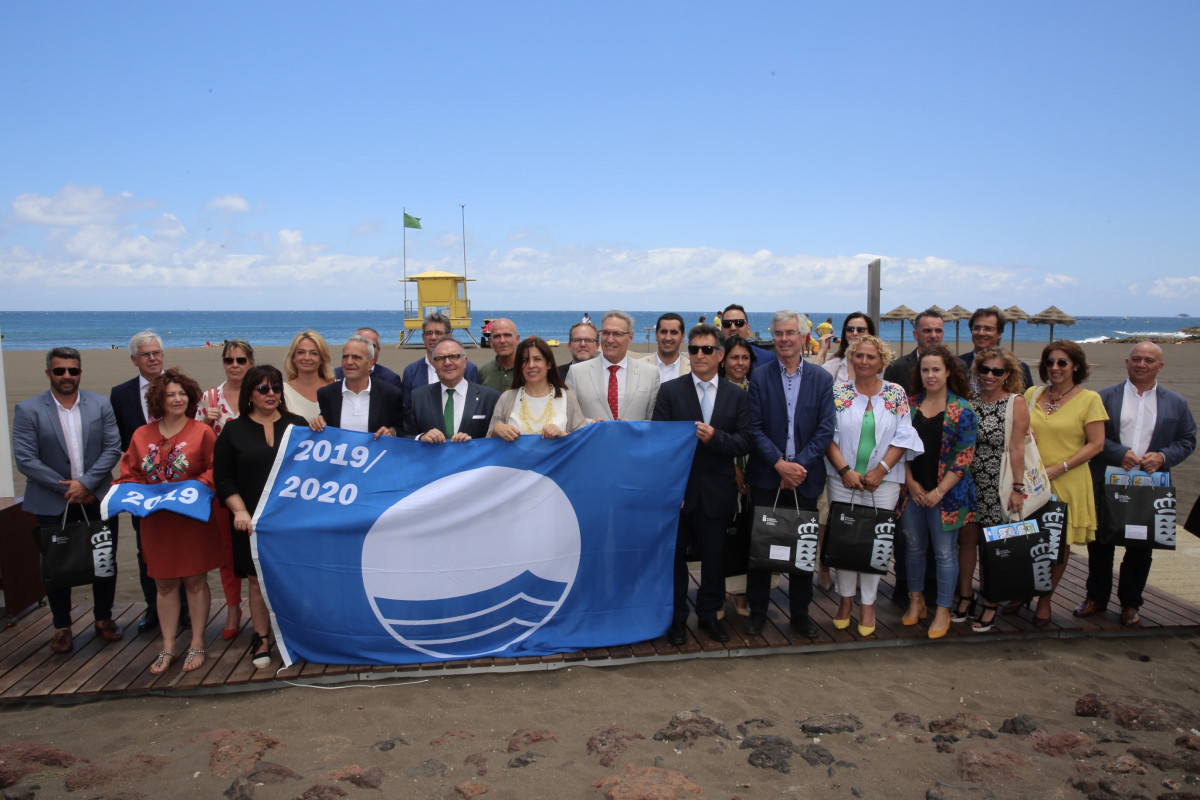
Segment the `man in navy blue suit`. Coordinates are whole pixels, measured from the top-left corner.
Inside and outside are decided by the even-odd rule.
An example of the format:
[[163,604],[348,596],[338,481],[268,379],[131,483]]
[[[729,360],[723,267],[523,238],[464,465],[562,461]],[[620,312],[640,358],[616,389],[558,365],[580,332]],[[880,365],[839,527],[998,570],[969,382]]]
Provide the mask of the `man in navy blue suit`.
[[[761,363],[755,368],[749,391],[752,446],[746,470],[746,481],[750,486],[753,505],[772,507],[780,490],[779,505],[815,511],[826,480],[824,453],[833,439],[835,423],[831,376],[825,370],[805,362],[802,355],[808,350],[811,322],[797,311],[777,311],[770,323],[777,359]],[[792,629],[809,638],[815,638],[819,631],[807,613],[812,597],[812,573],[792,569],[789,575],[789,604]],[[761,634],[769,604],[770,572],[752,569],[747,576],[747,597],[750,615],[743,629],[750,635]]]
[[468,363],[464,348],[461,343],[448,336],[441,339],[434,347],[434,361],[438,374],[438,382],[417,388],[413,393],[405,422],[405,433],[419,441],[431,443],[462,442],[486,436],[491,417],[500,394],[493,389],[465,379],[465,369]]
[[[1164,366],[1162,349],[1149,341],[1134,345],[1126,360],[1128,381],[1099,390],[1107,415],[1103,451],[1090,462],[1094,487],[1100,492],[1106,467],[1113,466],[1124,470],[1169,471],[1189,456],[1196,447],[1197,426],[1184,398],[1158,384],[1156,377]],[[1152,548],[1126,548],[1120,568],[1117,595],[1122,607],[1120,621],[1125,627],[1140,624],[1139,612],[1152,561]],[[1111,594],[1116,544],[1093,541],[1088,544],[1089,565],[1086,598],[1074,611],[1075,616],[1086,617],[1105,611]]]
[[747,392],[717,375],[724,353],[720,331],[712,325],[700,324],[688,333],[691,372],[661,384],[651,419],[665,421],[689,421],[695,423],[697,440],[678,525],[674,567],[674,614],[666,636],[671,644],[683,645],[686,641],[688,571],[685,557],[689,540],[695,540],[701,563],[701,578],[696,603],[699,626],[716,642],[727,642],[730,636],[718,616],[725,597],[724,546],[727,528],[738,507],[734,459],[750,452],[750,416]]
[[[451,335],[451,320],[439,312],[432,312],[424,317],[422,329],[422,340],[426,350],[425,357],[408,365],[403,371],[402,382],[403,402],[406,410],[410,407],[412,392],[419,387],[438,382],[437,371],[432,360],[434,347],[438,341]],[[481,383],[479,369],[468,361],[464,378],[473,383]]]
[[343,346],[342,355],[343,379],[318,389],[317,396],[320,414],[309,423],[312,430],[320,432],[327,426],[375,434],[375,438],[398,435],[403,423],[402,395],[399,389],[374,377],[371,368],[375,360],[374,344],[367,338],[356,334],[348,339]]
[[[356,330],[356,335],[364,338],[372,343],[374,350],[374,357],[369,374],[371,379],[389,384],[398,390],[402,388],[402,379],[400,375],[383,365],[376,363],[381,352],[380,339],[379,333],[374,329],[367,326]],[[334,373],[336,379],[341,380],[345,376],[342,367],[336,367]]]

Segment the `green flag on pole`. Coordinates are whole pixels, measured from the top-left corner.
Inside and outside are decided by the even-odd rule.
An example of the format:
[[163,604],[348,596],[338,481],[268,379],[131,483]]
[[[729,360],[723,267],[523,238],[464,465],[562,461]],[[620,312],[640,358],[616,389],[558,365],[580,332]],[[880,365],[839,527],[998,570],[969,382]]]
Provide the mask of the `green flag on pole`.
[[404,212],[404,228],[422,229],[419,218],[414,217]]

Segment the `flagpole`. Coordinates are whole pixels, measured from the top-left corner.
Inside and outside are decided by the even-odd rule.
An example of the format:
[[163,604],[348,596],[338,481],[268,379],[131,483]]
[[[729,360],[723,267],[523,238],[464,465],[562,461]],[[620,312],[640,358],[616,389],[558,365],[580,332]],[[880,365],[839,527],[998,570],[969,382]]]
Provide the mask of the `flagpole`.
[[460,208],[462,217],[462,231],[463,253],[464,272],[463,274],[465,278],[467,274],[466,236],[465,231],[465,204],[460,204]]
[[407,283],[406,260],[406,234],[407,226],[406,221],[407,219],[406,208],[402,206],[402,264],[404,291],[404,302],[403,315],[407,318]]

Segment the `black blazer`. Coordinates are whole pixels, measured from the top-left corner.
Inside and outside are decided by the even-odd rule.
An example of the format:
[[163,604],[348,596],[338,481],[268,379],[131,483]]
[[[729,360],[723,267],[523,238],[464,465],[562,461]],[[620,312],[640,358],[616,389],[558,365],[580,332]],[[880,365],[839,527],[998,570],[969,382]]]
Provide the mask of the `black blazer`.
[[[372,379],[370,385],[370,391],[368,417],[368,431],[373,433],[383,426],[392,427],[398,434],[403,428],[403,413],[402,396],[400,390],[383,381]],[[317,399],[321,415],[328,426],[341,427],[342,398],[343,381],[336,381],[318,389]]]
[[[729,381],[720,378],[710,423],[716,431],[707,445],[697,439],[684,500],[684,511],[691,511],[698,505],[706,517],[732,516],[737,510],[737,499],[734,458],[749,454],[751,446],[750,410],[747,392]],[[660,385],[652,417],[656,421],[702,421],[702,413],[693,378],[689,373]]]
[[140,388],[140,376],[136,376],[131,380],[112,387],[110,394],[110,403],[113,409],[120,437],[122,453],[128,449],[133,433],[148,422],[142,408]]
[[[411,402],[405,421],[405,434],[414,438],[434,428],[441,429],[445,426],[441,395],[442,383],[438,382],[415,388],[411,395]],[[466,381],[466,401],[458,431],[475,438],[486,438],[489,424],[500,393],[481,384]]]

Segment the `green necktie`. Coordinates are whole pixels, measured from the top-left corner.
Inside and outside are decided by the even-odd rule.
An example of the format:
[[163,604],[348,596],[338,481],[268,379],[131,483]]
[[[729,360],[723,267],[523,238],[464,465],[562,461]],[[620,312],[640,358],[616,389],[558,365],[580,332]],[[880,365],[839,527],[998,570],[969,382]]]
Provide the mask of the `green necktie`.
[[445,434],[447,438],[451,438],[454,434],[454,392],[451,390],[447,390],[447,397],[444,409],[444,422]]

